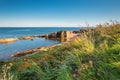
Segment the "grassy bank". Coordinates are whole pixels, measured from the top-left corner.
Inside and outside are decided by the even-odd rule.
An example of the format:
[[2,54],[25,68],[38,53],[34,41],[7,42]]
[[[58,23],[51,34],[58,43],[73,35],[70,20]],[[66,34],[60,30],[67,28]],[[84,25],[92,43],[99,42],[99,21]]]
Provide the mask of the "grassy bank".
[[16,58],[12,60],[6,61],[1,61],[0,64],[0,79],[3,80],[120,80],[120,24],[116,22],[114,22],[111,24],[98,25],[96,28],[92,29],[88,29],[88,32],[83,33],[78,37],[71,42],[69,43],[65,43],[55,47],[52,47],[47,50],[41,51],[35,54],[28,55],[20,58]]

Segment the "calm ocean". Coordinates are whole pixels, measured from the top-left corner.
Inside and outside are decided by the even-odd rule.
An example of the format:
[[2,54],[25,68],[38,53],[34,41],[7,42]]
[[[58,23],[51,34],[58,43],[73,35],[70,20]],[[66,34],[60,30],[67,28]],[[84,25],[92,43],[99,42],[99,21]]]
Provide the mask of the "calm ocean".
[[[7,44],[0,44],[0,60],[10,59],[12,54],[16,53],[17,52],[24,51],[29,49],[36,48],[42,46],[47,46],[60,43],[59,41],[49,40],[47,40],[43,38],[35,38],[32,40],[19,40],[15,42]],[[4,38],[17,37],[21,36],[34,35],[45,34],[55,32],[62,30],[71,30],[71,31],[80,29],[81,28],[67,27],[38,27],[40,28],[36,27],[23,27],[25,28],[21,27],[16,27],[18,28],[10,27],[9,28],[7,27],[8,28],[2,27],[0,29],[0,38]]]

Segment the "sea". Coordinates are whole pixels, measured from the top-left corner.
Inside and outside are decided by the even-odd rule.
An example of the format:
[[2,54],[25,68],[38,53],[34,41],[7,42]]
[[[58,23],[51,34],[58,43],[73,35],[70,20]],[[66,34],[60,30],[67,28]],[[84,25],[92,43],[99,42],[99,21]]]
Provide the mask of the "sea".
[[[26,40],[19,40],[11,43],[1,44],[0,45],[0,60],[6,60],[14,58],[11,55],[17,52],[21,52],[27,50],[40,47],[43,46],[49,46],[54,44],[58,44],[62,42],[54,40],[47,40],[44,38],[33,38],[35,39],[30,40],[32,39]],[[43,34],[50,34],[48,33],[56,32],[62,30],[72,30],[70,31],[78,30],[81,28],[79,27],[0,27],[0,38],[14,38],[22,36],[38,35]]]

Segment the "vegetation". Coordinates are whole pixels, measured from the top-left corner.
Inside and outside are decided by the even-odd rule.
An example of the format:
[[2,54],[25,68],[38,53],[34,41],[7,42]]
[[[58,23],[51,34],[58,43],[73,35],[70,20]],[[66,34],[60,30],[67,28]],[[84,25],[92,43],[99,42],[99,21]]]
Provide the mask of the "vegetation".
[[12,60],[6,61],[1,61],[0,64],[0,79],[3,80],[120,80],[120,23],[116,22],[113,22],[109,24],[107,23],[103,25],[99,25],[95,28],[91,29],[88,28],[88,32],[83,32],[85,33],[80,34],[80,36],[76,38],[71,42],[66,43],[59,45],[61,46],[51,47],[50,49],[43,51],[38,52],[38,53],[25,56],[20,58],[16,58]]

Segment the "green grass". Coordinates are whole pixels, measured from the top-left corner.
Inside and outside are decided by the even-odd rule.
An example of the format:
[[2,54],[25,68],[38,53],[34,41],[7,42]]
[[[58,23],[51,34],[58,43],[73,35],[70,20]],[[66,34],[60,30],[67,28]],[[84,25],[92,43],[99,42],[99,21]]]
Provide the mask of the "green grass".
[[0,79],[7,80],[120,80],[120,25],[118,22],[114,22],[110,24],[98,25],[96,28],[92,29],[88,28],[88,32],[87,32],[80,34],[80,37],[75,39],[71,42],[69,43],[65,43],[59,46],[57,46],[53,48],[51,48],[45,51],[41,51],[35,54],[28,55],[20,58],[16,58],[12,60],[6,61],[1,61],[0,64]]

